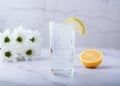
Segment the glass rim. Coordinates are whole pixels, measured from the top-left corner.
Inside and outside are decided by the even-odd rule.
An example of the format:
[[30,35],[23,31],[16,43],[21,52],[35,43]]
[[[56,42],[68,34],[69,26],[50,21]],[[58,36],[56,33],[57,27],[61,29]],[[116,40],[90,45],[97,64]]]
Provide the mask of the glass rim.
[[49,24],[64,24],[64,22],[56,21],[49,21]]

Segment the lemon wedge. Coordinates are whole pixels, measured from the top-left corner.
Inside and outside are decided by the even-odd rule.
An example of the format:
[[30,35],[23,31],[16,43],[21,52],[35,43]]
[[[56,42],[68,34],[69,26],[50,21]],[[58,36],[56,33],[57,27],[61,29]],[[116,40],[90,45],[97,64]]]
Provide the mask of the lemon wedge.
[[101,63],[103,59],[103,55],[101,51],[94,49],[90,49],[88,50],[84,50],[80,55],[80,60],[84,66],[91,68],[96,68],[99,64],[100,66],[100,62]]
[[86,32],[86,27],[84,23],[79,19],[75,17],[69,17],[71,18],[67,18],[64,22],[66,24],[73,24],[74,26],[74,28],[73,29],[77,32],[81,34],[83,36],[85,36]]

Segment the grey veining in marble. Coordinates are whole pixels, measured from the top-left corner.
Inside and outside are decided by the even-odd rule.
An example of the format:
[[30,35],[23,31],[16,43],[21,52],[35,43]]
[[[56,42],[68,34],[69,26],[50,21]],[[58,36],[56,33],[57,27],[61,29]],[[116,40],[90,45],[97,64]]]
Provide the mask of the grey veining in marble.
[[75,71],[74,75],[71,77],[56,76],[52,74],[50,68],[51,68],[50,64],[49,49],[43,49],[42,52],[41,57],[36,58],[36,60],[32,61],[24,62],[8,63],[0,62],[0,86],[120,86],[120,81],[119,83],[120,77],[120,50],[114,49],[104,49],[100,48],[99,50],[103,52],[104,54],[104,59],[102,63],[98,68],[94,69],[90,69],[86,68],[79,62],[79,58],[78,56],[81,51],[85,49],[76,49],[76,53],[74,65]]

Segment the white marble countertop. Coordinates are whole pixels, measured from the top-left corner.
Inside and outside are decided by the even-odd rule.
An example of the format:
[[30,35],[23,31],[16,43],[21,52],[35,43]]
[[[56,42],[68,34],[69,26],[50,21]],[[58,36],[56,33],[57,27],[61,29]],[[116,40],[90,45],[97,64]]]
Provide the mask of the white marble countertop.
[[120,86],[120,50],[114,49],[98,49],[101,50],[104,54],[104,59],[102,63],[98,68],[94,69],[90,69],[83,67],[79,60],[78,56],[82,49],[76,49],[75,66],[75,72],[73,76],[71,77],[67,77],[55,76],[51,73],[50,66],[49,50],[47,49],[43,49],[42,53],[41,58],[33,61],[23,62],[12,63],[8,63],[0,62],[0,86]]

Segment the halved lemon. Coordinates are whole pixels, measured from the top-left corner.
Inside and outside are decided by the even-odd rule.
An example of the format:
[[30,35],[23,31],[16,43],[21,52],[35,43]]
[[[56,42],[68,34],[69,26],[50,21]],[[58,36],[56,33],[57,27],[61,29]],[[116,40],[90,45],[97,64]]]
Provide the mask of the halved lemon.
[[100,66],[100,62],[101,63],[103,59],[103,55],[102,52],[98,51],[100,50],[92,49],[88,49],[90,50],[84,50],[80,55],[80,60],[85,67],[94,68],[96,68],[99,64]]
[[67,18],[64,22],[66,24],[73,24],[74,26],[74,28],[73,29],[78,32],[83,36],[85,36],[86,32],[86,27],[84,23],[79,19],[75,17],[69,17],[71,18]]

